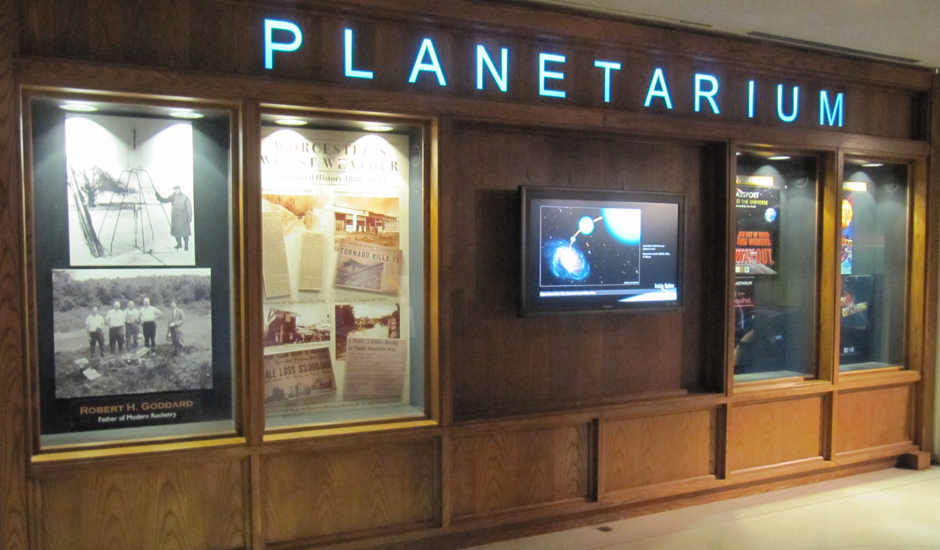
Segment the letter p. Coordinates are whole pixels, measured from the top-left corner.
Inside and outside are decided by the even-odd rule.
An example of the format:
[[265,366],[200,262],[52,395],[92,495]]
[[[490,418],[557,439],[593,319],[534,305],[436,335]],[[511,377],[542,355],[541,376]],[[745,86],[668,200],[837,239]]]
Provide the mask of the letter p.
[[[273,69],[273,57],[274,51],[280,51],[287,52],[296,51],[301,46],[303,38],[300,28],[293,22],[269,19],[264,19],[264,42],[265,64],[265,69]],[[293,37],[293,41],[289,43],[281,42],[274,42],[273,37],[274,30],[280,30],[292,33]]]

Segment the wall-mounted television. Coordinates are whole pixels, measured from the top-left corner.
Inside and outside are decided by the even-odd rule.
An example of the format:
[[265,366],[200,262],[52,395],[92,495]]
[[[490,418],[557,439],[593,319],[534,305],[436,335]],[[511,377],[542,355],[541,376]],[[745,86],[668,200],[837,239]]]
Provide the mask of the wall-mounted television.
[[613,190],[521,186],[520,191],[522,215],[522,265],[520,314],[645,311],[681,308],[683,295],[682,275],[685,208],[685,196],[678,194]]

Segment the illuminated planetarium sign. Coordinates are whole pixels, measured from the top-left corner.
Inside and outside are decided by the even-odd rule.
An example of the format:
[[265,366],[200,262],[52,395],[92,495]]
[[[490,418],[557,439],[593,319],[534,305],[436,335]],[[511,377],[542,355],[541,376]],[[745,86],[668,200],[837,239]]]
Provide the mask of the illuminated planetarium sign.
[[[748,80],[746,87],[740,87],[735,102],[744,105],[743,118],[754,119],[763,102],[771,101],[775,118],[785,123],[793,123],[802,117],[828,127],[844,127],[845,94],[824,89],[801,92],[800,86],[777,83],[774,90],[758,91],[758,80]],[[714,74],[699,72],[693,75],[690,82],[677,83],[670,80],[668,68],[656,66],[643,84],[644,95],[637,98],[645,109],[656,108],[660,111],[673,111],[676,92],[691,98],[692,112],[714,115],[722,115],[722,103],[728,93],[722,79]],[[509,47],[490,48],[476,43],[466,59],[473,59],[475,66],[462,69],[474,70],[476,90],[492,90],[508,94],[512,71],[518,69],[512,65],[513,55]],[[563,100],[569,96],[566,86],[580,84],[572,75],[576,72],[569,57],[558,52],[537,51],[536,61],[532,73],[537,80],[538,99]],[[401,76],[404,89],[414,89],[419,82],[428,82],[442,89],[454,88],[448,78],[449,72],[457,69],[443,65],[434,39],[422,38],[416,51],[408,53],[410,70]],[[304,44],[304,31],[293,21],[265,19],[263,32],[264,68],[273,71],[277,57],[297,53]],[[357,44],[353,28],[343,28],[337,39],[342,42],[342,78],[360,81],[375,80],[377,71],[387,67],[367,67],[357,64]],[[618,72],[624,69],[622,61],[594,58],[592,66],[594,70],[593,77],[584,71],[576,71],[580,78],[596,78],[597,101],[610,104],[620,90],[613,84]],[[673,90],[676,85],[689,88]]]

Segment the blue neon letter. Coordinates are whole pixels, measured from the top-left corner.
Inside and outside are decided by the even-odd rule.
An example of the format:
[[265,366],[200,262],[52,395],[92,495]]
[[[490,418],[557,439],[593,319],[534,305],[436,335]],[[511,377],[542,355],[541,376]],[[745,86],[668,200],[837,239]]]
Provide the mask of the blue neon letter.
[[483,45],[477,45],[477,89],[483,90],[484,86],[484,73],[483,69],[485,63],[492,77],[501,91],[508,92],[508,80],[507,76],[508,68],[508,48],[501,48],[501,67],[500,74],[497,74],[497,70]]
[[556,97],[562,98],[566,97],[566,92],[564,91],[546,89],[545,82],[546,78],[559,79],[564,79],[564,73],[545,70],[546,62],[565,63],[567,57],[559,55],[539,53],[539,94],[543,96]]
[[755,114],[755,108],[754,104],[755,100],[755,81],[752,80],[748,82],[748,118],[754,118]]
[[[291,22],[271,19],[264,19],[264,33],[265,69],[273,69],[273,51],[280,51],[287,52],[296,51],[302,43],[302,33],[299,27],[295,24]],[[280,30],[287,31],[293,34],[294,38],[292,42],[288,43],[278,43],[273,41],[273,30]]]
[[[420,71],[430,71],[436,74],[440,86],[446,86],[446,82],[431,39],[424,38],[415,62],[412,72],[409,79],[409,83],[416,83]],[[423,60],[425,56],[429,57],[430,61],[426,63]]]
[[672,109],[673,107],[663,72],[661,68],[656,68],[653,75],[645,102],[643,107],[650,107],[652,101],[654,97],[659,97],[663,98],[668,109]]
[[604,101],[609,103],[611,98],[610,89],[610,84],[611,80],[610,75],[611,70],[621,70],[621,63],[595,60],[594,64],[595,66],[604,69]]
[[360,78],[371,79],[375,77],[373,71],[355,70],[353,68],[353,30],[348,28],[344,30],[345,42],[344,48],[345,54],[345,76],[355,78]]
[[[714,76],[706,74],[695,74],[695,90],[694,111],[699,113],[701,106],[701,99],[704,98],[708,101],[712,109],[715,114],[721,114],[714,97],[719,92],[719,81]],[[708,91],[702,90],[702,82],[707,82],[711,85]]]
[[820,92],[820,125],[824,125],[827,119],[830,126],[835,125],[837,121],[839,127],[843,127],[843,93],[836,94],[835,104],[830,109],[828,93],[825,89]]
[[777,112],[780,119],[785,122],[793,122],[798,117],[799,109],[799,86],[794,86],[792,95],[793,99],[792,111],[789,115],[785,115],[783,111],[783,102],[784,88],[783,84],[778,84],[777,103]]

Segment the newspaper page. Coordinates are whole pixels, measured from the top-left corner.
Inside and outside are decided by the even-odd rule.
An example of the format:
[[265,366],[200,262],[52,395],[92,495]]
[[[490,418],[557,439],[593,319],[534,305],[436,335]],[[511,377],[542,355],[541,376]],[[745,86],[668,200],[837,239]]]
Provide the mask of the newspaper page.
[[263,257],[263,269],[265,293],[266,298],[286,296],[291,295],[290,279],[284,237],[283,225],[280,214],[276,212],[263,212],[262,235],[264,252]]
[[[377,405],[376,398],[347,393],[346,338],[401,339],[401,350],[407,350],[411,339],[410,254],[422,255],[422,249],[409,250],[412,235],[421,226],[409,227],[413,197],[421,190],[413,189],[411,136],[395,133],[386,134],[319,128],[283,128],[267,126],[262,128],[262,212],[275,212],[280,216],[287,287],[265,295],[265,356],[282,354],[310,347],[328,349],[334,390],[303,397],[303,386],[292,391],[285,381],[277,396],[268,390],[267,416],[288,417],[321,411],[332,419]],[[386,401],[402,405],[410,403],[410,363],[404,360],[398,367],[396,390],[375,394],[389,396]],[[262,259],[267,265],[268,255],[282,256],[280,250],[270,248],[265,239]],[[324,417],[312,416],[290,420],[302,423]],[[353,390],[360,383],[353,374]]]
[[301,263],[298,289],[302,290],[319,291],[322,287],[324,255],[326,250],[326,236],[321,233],[317,233],[309,231],[303,231],[301,239]]
[[402,395],[406,360],[407,341],[397,339],[349,338],[347,342],[346,355],[346,375],[344,392],[347,398],[373,398],[396,397]]
[[402,253],[400,249],[389,247],[348,239],[344,239],[340,242],[335,282],[335,286],[392,294],[398,294],[401,287]]
[[267,349],[264,361],[265,403],[269,404],[315,396],[335,393],[336,387],[329,348],[325,346],[304,349],[294,346],[287,349]]

